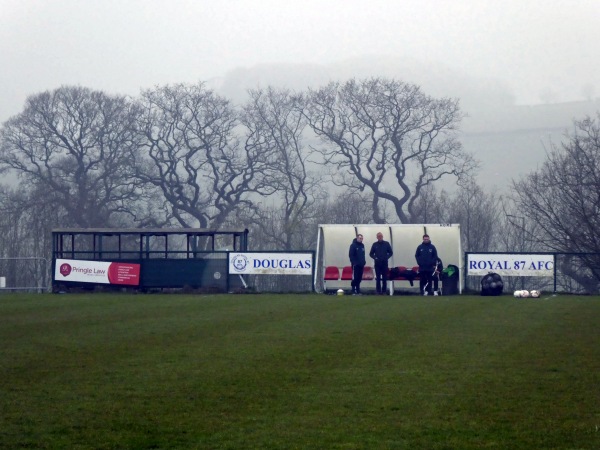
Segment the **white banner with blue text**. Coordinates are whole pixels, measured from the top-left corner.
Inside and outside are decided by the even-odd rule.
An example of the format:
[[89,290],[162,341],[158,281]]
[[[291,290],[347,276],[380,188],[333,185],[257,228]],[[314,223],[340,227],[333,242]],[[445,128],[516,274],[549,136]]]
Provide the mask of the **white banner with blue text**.
[[550,277],[554,276],[554,254],[480,254],[468,253],[466,262],[468,275],[485,275],[491,272],[506,276],[535,276]]
[[229,274],[257,274],[280,275],[312,275],[313,257],[312,253],[253,253],[246,252],[242,253],[229,253]]

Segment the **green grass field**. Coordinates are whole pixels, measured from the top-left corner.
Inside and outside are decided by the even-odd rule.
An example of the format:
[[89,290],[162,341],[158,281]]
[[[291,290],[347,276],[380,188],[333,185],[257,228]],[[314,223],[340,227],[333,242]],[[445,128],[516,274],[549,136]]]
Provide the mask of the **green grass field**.
[[301,295],[20,295],[0,295],[0,448],[135,449],[600,449],[600,298],[568,296],[524,300],[511,297],[400,297]]

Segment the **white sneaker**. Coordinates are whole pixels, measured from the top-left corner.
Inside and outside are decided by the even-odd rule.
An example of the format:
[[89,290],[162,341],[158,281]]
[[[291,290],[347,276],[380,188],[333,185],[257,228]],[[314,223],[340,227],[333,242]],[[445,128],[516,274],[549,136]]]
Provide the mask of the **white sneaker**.
[[429,295],[427,291],[424,291],[423,295],[426,296],[428,296]]
[[439,295],[438,291],[434,291],[434,295],[433,293],[434,296],[439,296]]

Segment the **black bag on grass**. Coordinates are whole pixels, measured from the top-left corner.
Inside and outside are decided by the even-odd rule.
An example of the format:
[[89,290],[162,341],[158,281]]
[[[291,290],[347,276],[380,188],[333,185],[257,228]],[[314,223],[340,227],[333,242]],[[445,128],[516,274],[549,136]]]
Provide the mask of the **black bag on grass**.
[[481,284],[481,296],[497,296],[503,294],[503,283],[502,279],[500,275],[496,273],[491,272],[482,277]]

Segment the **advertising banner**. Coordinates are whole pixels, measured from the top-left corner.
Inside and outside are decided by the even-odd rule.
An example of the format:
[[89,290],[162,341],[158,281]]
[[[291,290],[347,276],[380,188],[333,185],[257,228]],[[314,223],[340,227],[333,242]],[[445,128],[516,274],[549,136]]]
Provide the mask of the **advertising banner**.
[[485,275],[491,272],[506,276],[531,276],[554,277],[554,255],[542,254],[467,254],[467,275]]
[[312,253],[229,253],[229,274],[247,274],[292,275],[312,275],[313,258]]
[[138,286],[140,282],[140,265],[132,263],[125,263],[98,261],[56,259],[55,272],[54,277],[55,281],[64,281],[126,285]]

